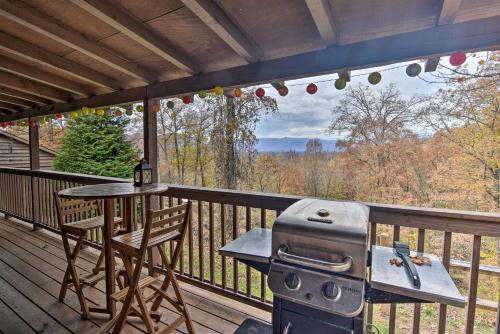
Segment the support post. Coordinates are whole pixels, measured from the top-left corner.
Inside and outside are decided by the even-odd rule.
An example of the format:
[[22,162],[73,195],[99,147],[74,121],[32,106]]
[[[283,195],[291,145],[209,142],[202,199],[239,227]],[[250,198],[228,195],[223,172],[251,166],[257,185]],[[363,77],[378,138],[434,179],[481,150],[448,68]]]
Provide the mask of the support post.
[[[39,170],[40,168],[39,136],[39,131],[38,124],[35,123],[34,127],[29,126],[29,142],[30,164],[30,170]],[[31,203],[33,230],[36,230],[36,224],[40,222],[39,215],[39,180],[31,174]],[[29,123],[35,122],[35,118],[29,118]]]
[[[157,135],[157,113],[152,111],[152,107],[155,103],[159,103],[158,99],[150,99],[146,98],[143,102],[143,133],[144,157],[152,167],[152,179],[153,183],[157,183],[159,180],[159,173]],[[161,265],[161,258],[156,248],[148,254],[148,264],[149,274],[153,275],[153,269],[154,265]],[[146,211],[150,209],[159,209],[159,202],[156,196],[146,196],[145,199],[144,207]]]

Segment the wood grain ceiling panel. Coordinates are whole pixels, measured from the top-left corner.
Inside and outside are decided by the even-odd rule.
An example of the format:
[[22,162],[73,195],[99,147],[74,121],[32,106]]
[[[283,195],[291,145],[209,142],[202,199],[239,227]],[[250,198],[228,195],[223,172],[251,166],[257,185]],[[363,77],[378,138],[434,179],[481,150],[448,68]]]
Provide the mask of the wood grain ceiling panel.
[[228,14],[245,34],[249,36],[263,51],[265,59],[276,58],[320,49],[325,47],[323,43],[308,9],[303,0],[275,0],[271,1],[251,0],[242,1],[226,0],[218,0],[217,2]]

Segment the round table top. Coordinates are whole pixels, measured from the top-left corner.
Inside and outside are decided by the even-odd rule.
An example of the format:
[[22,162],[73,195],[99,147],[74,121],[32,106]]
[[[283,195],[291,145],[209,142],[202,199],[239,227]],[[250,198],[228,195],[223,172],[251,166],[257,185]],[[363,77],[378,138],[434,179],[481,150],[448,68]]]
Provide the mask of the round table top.
[[168,191],[168,186],[164,184],[153,184],[136,187],[131,183],[108,183],[106,184],[100,184],[83,186],[70,188],[61,191],[57,194],[63,198],[94,199],[100,199],[123,198],[147,195],[153,195]]

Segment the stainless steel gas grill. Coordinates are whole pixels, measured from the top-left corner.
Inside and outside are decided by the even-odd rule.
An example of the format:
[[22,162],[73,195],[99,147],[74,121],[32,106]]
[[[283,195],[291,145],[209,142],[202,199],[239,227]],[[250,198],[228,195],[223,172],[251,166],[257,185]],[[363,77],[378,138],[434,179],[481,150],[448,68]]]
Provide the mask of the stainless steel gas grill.
[[[276,333],[292,334],[303,333],[360,334],[365,332],[364,303],[414,303],[437,302],[463,307],[465,303],[463,298],[437,257],[425,253],[432,261],[431,266],[416,269],[421,281],[421,288],[415,288],[403,269],[390,265],[390,259],[397,256],[392,248],[374,246],[370,253],[368,242],[369,207],[359,203],[330,201],[314,199],[303,199],[290,206],[277,219],[271,230],[257,228],[252,230],[220,249],[222,255],[231,256],[268,275],[268,284],[273,293],[273,327],[269,328],[250,320],[244,322],[237,333]],[[367,279],[370,269],[371,279]]]
[[272,230],[272,257],[268,280],[269,287],[275,295],[308,306],[343,316],[353,317],[358,315],[362,310],[364,302],[364,293],[368,253],[368,228],[369,208],[363,205],[355,203],[305,199],[289,207],[276,221]]

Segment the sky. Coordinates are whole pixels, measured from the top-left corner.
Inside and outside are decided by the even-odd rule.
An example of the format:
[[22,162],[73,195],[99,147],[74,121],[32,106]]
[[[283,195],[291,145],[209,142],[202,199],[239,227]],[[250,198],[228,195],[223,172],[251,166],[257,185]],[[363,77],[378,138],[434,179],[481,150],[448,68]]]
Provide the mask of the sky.
[[[333,81],[339,77],[335,74],[312,77],[303,79],[286,81],[285,85],[290,89],[287,96],[281,97],[271,85],[261,85],[266,91],[266,95],[276,98],[279,110],[278,114],[263,118],[256,127],[256,134],[258,138],[304,137],[309,138],[337,139],[343,136],[338,134],[333,135],[326,132],[331,120],[334,108],[342,97],[345,90],[336,90]],[[351,81],[347,85],[357,85],[361,83],[368,85],[375,91],[380,90],[391,83],[395,83],[403,96],[409,98],[416,94],[431,94],[444,85],[436,83],[429,83],[421,79],[436,80],[431,74],[423,72],[424,62],[413,61],[366,69],[351,72]],[[422,67],[422,73],[417,77],[407,77],[405,70],[407,65],[418,62]],[[367,80],[368,74],[378,70],[382,76],[381,82],[376,85],[370,85]],[[478,60],[485,56],[481,52],[474,57],[468,57],[467,62],[468,67],[474,66]],[[306,92],[306,87],[311,82],[317,84],[318,90],[316,94],[311,95]],[[440,63],[449,66],[448,57],[442,57]]]

